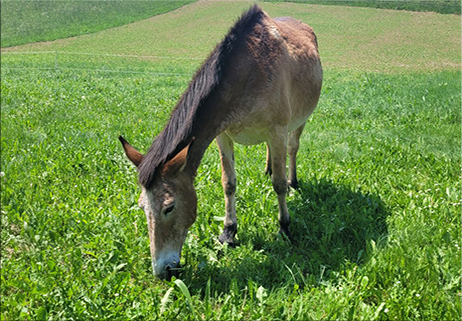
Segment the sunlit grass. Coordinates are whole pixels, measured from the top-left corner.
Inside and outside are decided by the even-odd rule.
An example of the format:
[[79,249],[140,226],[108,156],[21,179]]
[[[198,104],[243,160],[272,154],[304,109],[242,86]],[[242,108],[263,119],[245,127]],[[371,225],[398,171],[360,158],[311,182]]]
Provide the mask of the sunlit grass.
[[[145,215],[137,206],[138,189],[135,169],[125,157],[117,138],[121,134],[142,151],[146,151],[155,135],[160,132],[200,60],[64,55],[53,51],[90,50],[90,36],[48,44],[51,54],[2,54],[1,94],[1,313],[2,319],[179,319],[183,320],[236,319],[331,320],[335,319],[390,320],[456,320],[461,318],[460,258],[461,73],[453,67],[432,69],[433,60],[398,71],[381,66],[380,60],[359,66],[355,57],[344,58],[345,63],[335,64],[335,49],[352,50],[345,42],[337,48],[331,39],[336,35],[326,22],[317,26],[327,63],[321,99],[302,136],[298,167],[301,190],[290,192],[287,199],[293,222],[291,229],[296,242],[288,244],[278,236],[277,201],[269,178],[264,175],[265,146],[236,146],[238,231],[239,247],[232,249],[218,243],[224,209],[219,156],[215,143],[209,147],[195,180],[199,199],[198,219],[191,229],[182,252],[183,269],[178,280],[164,281],[153,278]],[[183,44],[190,57],[204,56],[210,43],[194,44],[194,40],[208,38],[203,21],[199,18],[197,38],[173,37],[166,43],[167,29],[159,28],[158,38],[165,44],[165,56]],[[182,8],[186,17],[173,13],[178,19],[190,20],[188,15],[207,16],[194,5]],[[290,14],[291,5],[268,5],[268,10],[283,15]],[[93,41],[94,52],[107,53],[109,40],[105,45]],[[441,31],[459,28],[439,20]],[[128,26],[120,28],[120,39],[126,43]],[[129,45],[124,53],[114,49],[113,54],[134,54]],[[457,47],[449,45],[445,50],[457,56]],[[203,8],[218,12],[216,5],[208,3]],[[114,41],[114,30],[101,33]],[[240,12],[239,4],[224,6]],[[145,45],[138,53],[152,54]],[[366,44],[378,30],[370,30]],[[170,71],[181,75],[158,74]],[[295,11],[302,17],[306,11]]]
[[[277,203],[269,180],[264,174],[264,146],[238,147],[236,153],[238,178],[239,248],[223,248],[217,241],[222,225],[223,206],[218,155],[214,144],[208,151],[196,180],[199,197],[199,216],[183,249],[184,270],[181,276],[192,298],[186,298],[177,287],[171,295],[178,297],[160,311],[161,300],[170,286],[152,277],[144,214],[137,207],[136,173],[121,151],[116,137],[121,133],[143,151],[148,147],[153,136],[159,132],[188,78],[92,73],[80,72],[26,71],[21,73],[2,71],[2,254],[2,312],[4,317],[100,318],[105,317],[190,317],[192,304],[199,319],[204,315],[216,318],[243,318],[326,319],[354,317],[364,319],[394,317],[401,319],[421,317],[440,319],[458,316],[460,216],[460,145],[459,72],[400,75],[327,73],[320,106],[307,126],[302,142],[299,165],[301,192],[291,192],[287,200],[293,216],[292,231],[298,243],[289,246],[277,236]],[[208,308],[202,304],[209,279]]]

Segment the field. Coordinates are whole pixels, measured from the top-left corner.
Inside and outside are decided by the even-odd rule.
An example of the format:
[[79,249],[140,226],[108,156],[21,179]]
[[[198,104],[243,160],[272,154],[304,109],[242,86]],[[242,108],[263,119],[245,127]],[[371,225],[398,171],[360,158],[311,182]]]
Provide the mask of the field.
[[198,219],[189,232],[182,254],[183,271],[177,280],[161,281],[152,276],[145,214],[137,207],[138,189],[135,168],[127,161],[117,138],[120,134],[144,152],[164,125],[195,69],[249,3],[205,1],[189,4],[171,12],[131,24],[73,38],[1,49],[1,319],[68,319],[293,320],[351,320],[461,320],[461,131],[460,16],[431,13],[289,3],[260,3],[271,16],[294,16],[310,24],[317,33],[326,76],[320,102],[303,134],[298,166],[301,192],[291,191],[288,198],[295,244],[288,244],[278,236],[277,201],[269,178],[264,175],[265,146],[236,147],[238,186],[237,199],[239,247],[232,249],[218,243],[224,207],[218,151],[214,143],[209,148],[197,175]]
[[162,1],[157,0],[153,1],[134,1],[112,0],[108,1],[76,0],[1,0],[1,18],[2,22],[1,35],[1,47],[6,47],[34,42],[52,40],[100,31],[132,22],[170,11],[192,1],[188,0]]

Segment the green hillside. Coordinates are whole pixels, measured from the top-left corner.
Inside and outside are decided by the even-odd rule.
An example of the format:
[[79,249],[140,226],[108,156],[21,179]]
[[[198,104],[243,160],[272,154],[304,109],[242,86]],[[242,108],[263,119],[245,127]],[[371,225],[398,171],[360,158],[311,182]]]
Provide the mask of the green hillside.
[[118,0],[108,1],[62,0],[58,1],[48,0],[1,0],[1,48],[33,42],[54,40],[98,31],[143,19],[170,11],[193,1],[194,0],[156,1],[147,1]]
[[[454,69],[460,69],[460,38],[461,30],[460,17],[453,15],[444,15],[432,13],[422,13],[339,6],[310,5],[293,3],[261,3],[271,16],[285,16],[290,15],[308,23],[315,29],[318,36],[322,60],[325,66],[331,67],[373,71],[404,71]],[[228,2],[192,4],[173,12],[150,19],[88,35],[46,43],[34,44],[15,48],[15,51],[50,51],[53,55],[41,57],[49,64],[55,65],[54,51],[59,52],[58,61],[60,65],[73,67],[74,60],[77,64],[95,63],[100,64],[106,61],[121,61],[122,65],[130,66],[130,60],[156,68],[165,61],[152,59],[148,57],[199,58],[195,60],[182,60],[181,65],[189,64],[191,74],[224,34],[233,22],[252,2]],[[126,55],[141,56],[123,60],[104,55]],[[70,56],[65,53],[90,53],[102,56]],[[181,62],[175,60],[167,62],[169,69]]]

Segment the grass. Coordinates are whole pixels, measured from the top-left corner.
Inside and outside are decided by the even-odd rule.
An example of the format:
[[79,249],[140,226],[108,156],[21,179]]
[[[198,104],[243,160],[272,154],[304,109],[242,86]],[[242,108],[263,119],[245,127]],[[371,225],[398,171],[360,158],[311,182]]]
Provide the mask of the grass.
[[[263,4],[272,15],[296,14],[318,30],[326,72],[321,101],[303,135],[299,160],[300,192],[291,191],[287,202],[293,218],[292,231],[297,242],[291,246],[277,236],[277,201],[268,178],[264,174],[265,146],[236,147],[238,183],[237,203],[240,247],[232,249],[218,243],[224,210],[218,151],[214,144],[208,149],[196,180],[199,200],[198,219],[191,229],[182,252],[183,271],[179,279],[168,282],[155,279],[152,275],[145,217],[136,204],[139,192],[134,167],[126,160],[116,136],[122,134],[141,150],[147,150],[154,135],[160,131],[199,61],[58,54],[58,69],[54,54],[2,54],[1,136],[1,319],[220,319],[269,319],[456,320],[461,318],[460,258],[461,73],[455,66],[434,61],[431,55],[420,57],[415,50],[407,52],[398,48],[394,54],[370,55],[369,63],[359,64],[356,55],[341,55],[355,50],[345,42],[335,43],[336,29],[327,19],[347,28],[356,12],[358,33],[351,36],[350,43],[366,46],[375,39],[389,16],[387,11],[364,8],[342,8],[296,4]],[[132,28],[149,31],[148,21],[103,32],[48,44],[25,46],[17,50],[81,51],[119,54],[174,55],[180,47],[192,57],[204,55],[232,18],[246,4],[196,3],[152,20],[159,29],[155,37],[163,46],[140,45]],[[440,21],[437,14],[396,12],[390,23],[390,30],[412,20],[419,27],[410,30],[409,48],[418,48],[423,35],[435,39],[427,24],[434,24],[435,34],[446,29],[446,62],[460,54],[452,33],[461,27],[448,16]],[[186,23],[186,33],[180,34],[167,21]],[[366,15],[378,23],[363,34]],[[213,29],[204,24],[205,16],[220,22]],[[117,34],[126,51],[110,44]],[[420,61],[398,70],[401,61]],[[171,76],[154,74],[169,71],[187,75]],[[121,73],[129,69],[140,73]]]
[[[430,11],[445,14],[461,14],[461,8],[460,1],[454,0],[376,0],[285,0],[283,1],[291,2],[330,5],[348,6],[363,7],[370,7],[384,9],[418,11]],[[282,2],[275,0],[264,0],[270,2]]]
[[122,25],[170,11],[191,2],[191,0],[160,1],[114,0],[91,1],[79,0],[80,1],[66,0],[55,1],[51,0],[1,0],[1,44],[2,48],[40,41],[47,41],[95,32]]

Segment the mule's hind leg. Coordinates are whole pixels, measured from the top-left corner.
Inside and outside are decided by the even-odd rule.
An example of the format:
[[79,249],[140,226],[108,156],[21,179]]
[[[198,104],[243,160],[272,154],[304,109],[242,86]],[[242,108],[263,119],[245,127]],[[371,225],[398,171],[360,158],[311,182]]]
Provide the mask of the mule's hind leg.
[[297,153],[299,149],[299,140],[302,132],[305,126],[305,123],[291,133],[290,132],[288,145],[289,161],[289,177],[288,184],[295,189],[299,188],[297,177],[296,168],[296,159]]
[[266,145],[267,149],[266,160],[265,173],[266,175],[271,176],[272,174],[271,159],[271,155],[269,146],[268,144]]
[[277,195],[279,207],[279,213],[278,217],[280,225],[280,232],[286,234],[290,240],[291,236],[289,231],[290,217],[287,207],[286,198],[286,194],[288,190],[288,185],[286,175],[287,140],[287,128],[283,126],[279,126],[279,128],[275,129],[273,137],[271,137],[268,143],[271,157],[272,177],[273,188]]
[[237,220],[235,206],[236,178],[234,163],[234,159],[233,142],[229,136],[223,133],[216,138],[217,143],[220,151],[221,164],[222,168],[222,184],[225,196],[225,216],[223,233],[220,235],[219,239],[221,243],[227,243],[232,246],[235,246],[234,237],[237,231]]

